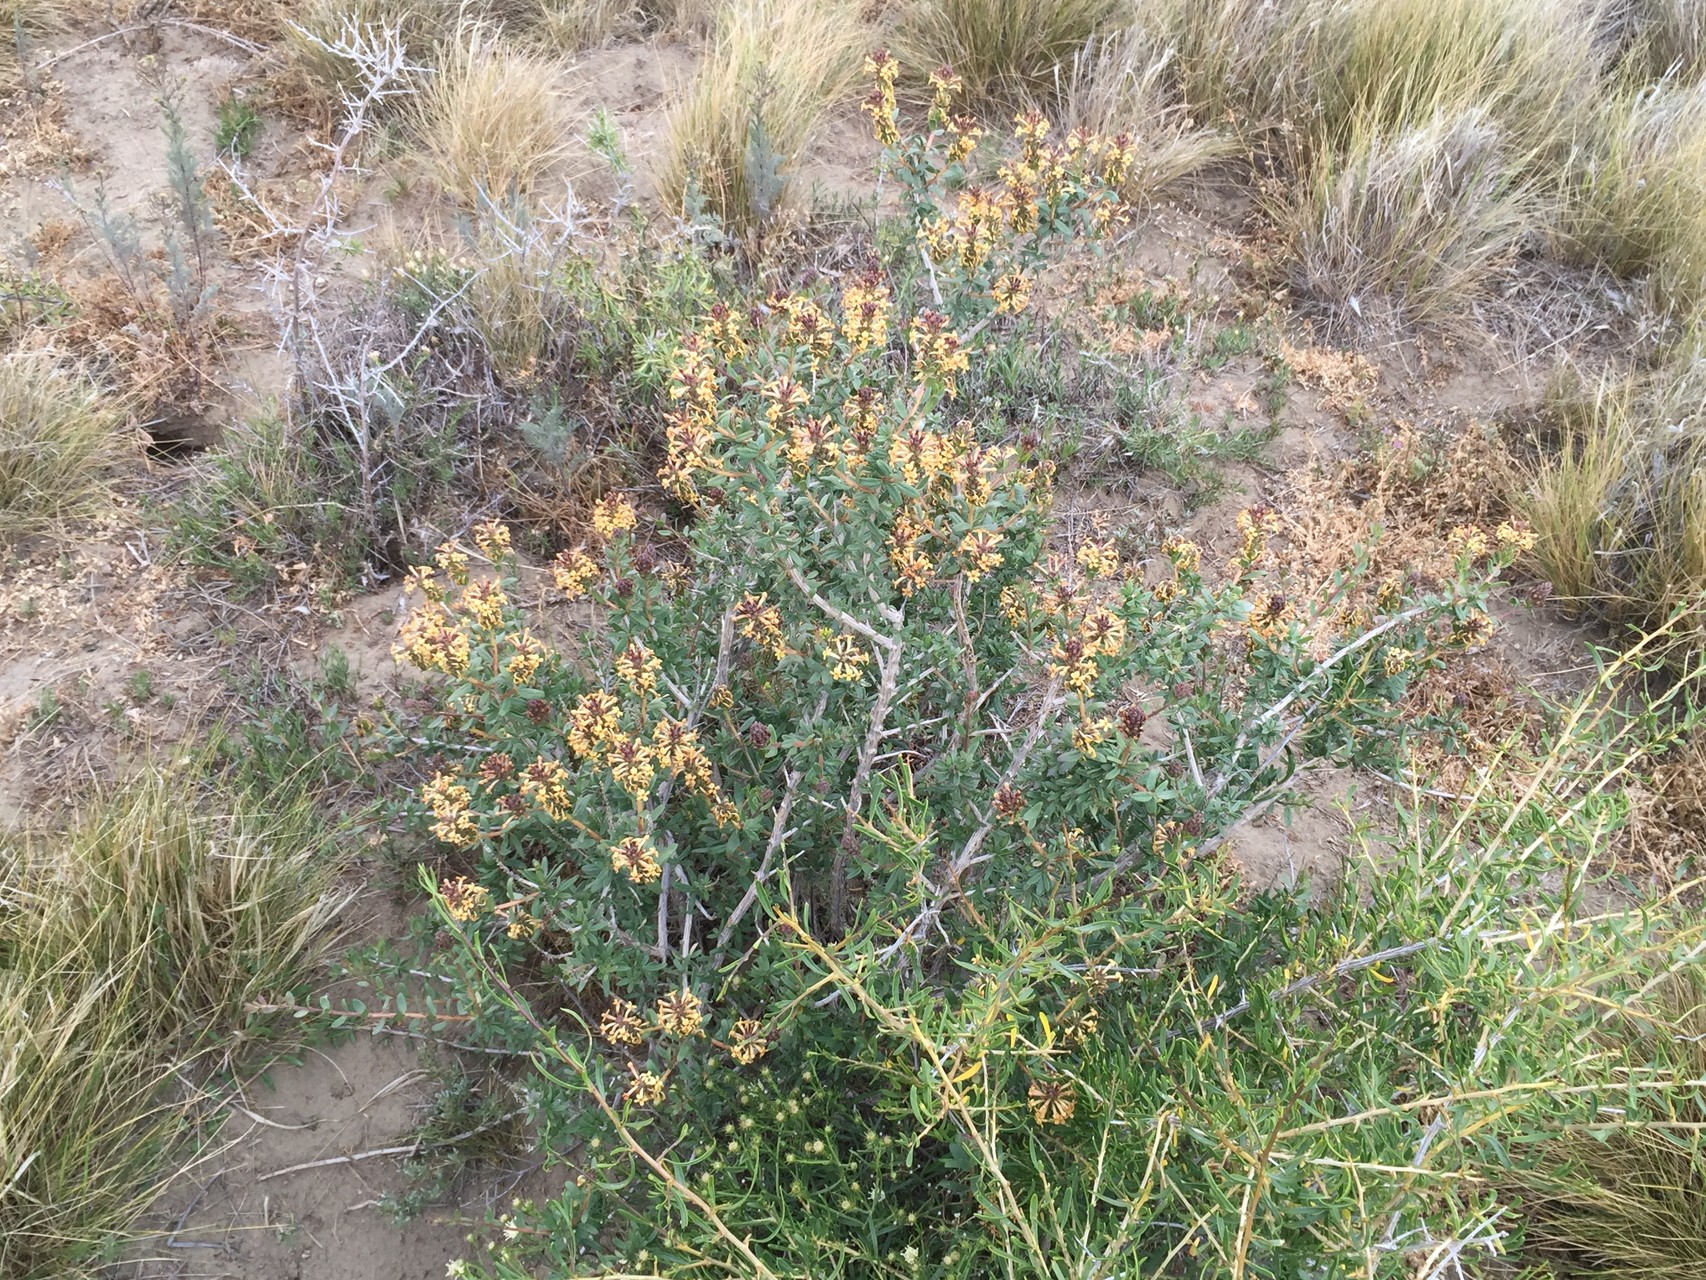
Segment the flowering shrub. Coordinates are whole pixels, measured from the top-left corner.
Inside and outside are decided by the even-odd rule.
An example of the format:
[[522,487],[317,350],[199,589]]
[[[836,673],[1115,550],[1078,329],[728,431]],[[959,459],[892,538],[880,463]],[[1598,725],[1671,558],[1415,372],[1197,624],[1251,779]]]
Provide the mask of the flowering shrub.
[[[1369,580],[1354,569],[1295,599],[1270,550],[1273,514],[1247,510],[1228,564],[1177,538],[1147,557],[1100,537],[1060,538],[1049,528],[1050,465],[1024,442],[986,438],[955,377],[999,341],[1024,341],[1024,291],[1009,281],[1050,244],[1108,222],[1124,144],[1080,138],[1052,151],[1041,118],[1022,117],[1002,194],[941,194],[978,130],[951,112],[952,78],[940,74],[929,134],[901,145],[892,104],[893,63],[876,59],[875,124],[918,197],[917,239],[943,303],[910,307],[877,271],[745,309],[719,302],[674,345],[666,458],[658,476],[681,518],[673,521],[611,494],[591,512],[592,537],[537,573],[519,564],[496,523],[411,574],[419,605],[402,630],[400,655],[429,675],[434,697],[401,731],[393,749],[432,761],[417,804],[450,869],[434,885],[460,1004],[490,1041],[534,1056],[526,1092],[544,1144],[575,1157],[579,1175],[559,1199],[512,1220],[499,1270],[519,1277],[534,1260],[682,1274],[711,1260],[748,1275],[1055,1274],[1050,1257],[1070,1240],[1091,1259],[1178,1256],[1226,1226],[1147,1228],[1181,1207],[1174,1152],[1231,1121],[1187,1115],[1163,1088],[1168,1069],[1246,1080],[1263,1107],[1292,1064],[1282,1050],[1233,1067],[1203,1029],[1197,1006],[1270,971],[1346,952],[1350,942],[1288,895],[1252,899],[1227,848],[1233,825],[1282,801],[1300,760],[1391,760],[1408,729],[1396,711],[1413,679],[1483,635],[1482,596],[1511,549],[1467,540],[1447,577]],[[559,648],[524,602],[540,588],[575,609],[575,642]],[[1367,1069],[1388,1047],[1353,1037],[1325,1048],[1313,1071]],[[1320,1229],[1321,1256],[1350,1255],[1356,1231]]]

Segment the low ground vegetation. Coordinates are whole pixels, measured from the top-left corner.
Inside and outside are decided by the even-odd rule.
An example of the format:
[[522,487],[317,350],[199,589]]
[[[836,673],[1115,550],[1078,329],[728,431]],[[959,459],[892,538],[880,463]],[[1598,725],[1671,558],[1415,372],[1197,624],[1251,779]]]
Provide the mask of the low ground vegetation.
[[[303,665],[294,636],[222,666],[222,692],[178,711],[179,751],[139,728],[165,702],[145,665],[107,703],[69,676],[42,685],[6,738],[8,758],[107,726],[120,744],[98,792],[27,812],[0,840],[0,1265],[21,1277],[92,1275],[115,1259],[160,1180],[209,1149],[214,1103],[302,1029],[396,1031],[432,1044],[433,1094],[384,1211],[425,1220],[521,1151],[541,1154],[548,1191],[475,1213],[450,1275],[977,1277],[1696,1274],[1706,1175],[1699,1139],[1700,641],[1706,596],[1706,475],[1700,450],[1704,10],[1687,0],[1243,0],[1067,3],[510,0],[141,7],[111,30],[71,4],[7,5],[8,171],[52,150],[65,218],[35,226],[0,278],[0,539],[32,594],[0,611],[0,638],[42,625],[46,555],[113,510],[122,479],[194,445],[258,281],[287,376],[277,395],[123,509],[127,567],[169,571],[235,646],[259,618],[381,617],[402,674],[362,693],[341,654]],[[158,198],[126,203],[80,172],[48,41],[139,41],[163,135]],[[1569,281],[1576,329],[1511,358],[1559,363],[1528,403],[1412,422],[1407,400],[1549,280]],[[1242,841],[1308,804],[1323,769],[1356,782],[1333,875],[1258,877]],[[640,134],[579,95],[598,46],[647,38],[690,50]],[[342,961],[360,1002],[299,1000],[335,938],[359,850],[414,920]],[[1595,620],[1573,689],[1518,676],[1496,620],[1544,608]],[[263,51],[191,127],[193,95],[157,69],[186,22]],[[1225,278],[1163,278],[1135,264],[1163,228],[1218,207]],[[820,188],[828,151],[876,168],[851,195]],[[1279,474],[1263,464],[1301,419],[1315,455]]]

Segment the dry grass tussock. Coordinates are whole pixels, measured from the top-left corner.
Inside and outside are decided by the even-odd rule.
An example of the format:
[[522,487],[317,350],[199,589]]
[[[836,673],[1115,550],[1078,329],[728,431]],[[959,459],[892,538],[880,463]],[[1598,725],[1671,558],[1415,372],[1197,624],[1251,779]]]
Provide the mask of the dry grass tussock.
[[1620,275],[1649,274],[1655,304],[1691,313],[1706,296],[1706,83],[1625,85],[1606,94],[1587,137],[1584,152],[1572,173],[1561,223],[1562,236],[1582,255],[1601,262]]
[[859,74],[866,38],[854,7],[836,0],[739,0],[723,11],[706,58],[670,117],[668,139],[659,179],[659,198],[666,210],[680,211],[695,187],[708,208],[736,230],[757,231],[783,211],[791,200],[790,170],[811,142],[815,129],[829,105],[848,96]]
[[1533,465],[1523,508],[1537,538],[1536,561],[1562,598],[1577,608],[1592,610],[1615,621],[1646,627],[1677,617],[1679,644],[1697,641],[1706,623],[1706,361],[1694,353],[1652,374],[1611,375],[1591,384],[1563,382],[1550,395],[1538,459]]
[[1498,128],[1484,111],[1473,108],[1392,133],[1358,132],[1342,149],[1321,153],[1274,215],[1287,245],[1288,283],[1336,324],[1366,322],[1389,315],[1402,322],[1429,325],[1462,313],[1483,290],[1494,272],[1511,258],[1536,221],[1536,201],[1512,179]]
[[919,78],[940,65],[948,65],[962,78],[967,95],[974,104],[1014,106],[1027,97],[1053,94],[1086,44],[1126,10],[1122,0],[916,0],[903,11],[896,46],[903,65]]
[[106,470],[121,452],[120,419],[111,399],[79,373],[65,368],[46,354],[18,353],[0,357],[0,541],[65,517],[89,513],[106,491]]
[[565,131],[555,90],[559,67],[553,60],[512,45],[492,27],[469,23],[460,28],[436,69],[412,103],[415,128],[439,185],[466,208],[529,192],[565,152]]
[[1074,53],[1059,82],[1058,114],[1063,130],[1076,129],[1110,138],[1125,133],[1136,140],[1136,155],[1121,194],[1133,204],[1152,199],[1210,164],[1237,153],[1240,143],[1228,129],[1200,125],[1186,108],[1168,95],[1167,82],[1173,55],[1141,28],[1130,27],[1092,38]]
[[42,34],[61,30],[76,16],[80,7],[70,0],[0,0],[0,40],[10,45],[15,31],[20,28],[28,34]]
[[648,32],[680,36],[708,31],[717,6],[712,0],[533,0],[529,8],[510,28],[556,52],[572,52]]
[[237,795],[211,805],[206,786],[193,771],[170,775],[154,772],[92,804],[70,835],[59,839],[14,838],[0,845],[0,952],[8,961],[0,976],[0,1171],[0,1275],[69,1277],[89,1274],[101,1248],[126,1227],[151,1194],[184,1112],[162,1088],[178,1071],[211,1054],[223,1062],[243,1046],[244,1004],[295,982],[328,941],[328,928],[346,899],[334,889],[336,866],[321,847],[308,797],[285,786],[263,803]]
[[[1513,1188],[1522,1198],[1530,1258],[1549,1261],[1561,1280],[1695,1280],[1706,1272],[1706,1103],[1698,1087],[1667,1094],[1668,1105],[1648,1104],[1610,1130],[1571,1129],[1548,1142],[1542,1167]],[[1706,984],[1697,971],[1672,978],[1660,988],[1647,1017],[1621,1019],[1605,1037],[1605,1048],[1626,1058],[1632,1080],[1673,1068],[1678,1078],[1699,1081],[1706,1073]]]

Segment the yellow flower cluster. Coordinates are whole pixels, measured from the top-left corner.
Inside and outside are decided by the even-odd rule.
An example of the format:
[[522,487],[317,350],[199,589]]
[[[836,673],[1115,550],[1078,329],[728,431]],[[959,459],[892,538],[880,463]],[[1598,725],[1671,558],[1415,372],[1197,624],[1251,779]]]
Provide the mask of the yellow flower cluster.
[[954,395],[957,377],[969,368],[969,358],[958,336],[950,329],[948,316],[926,308],[919,312],[912,322],[909,334],[917,381],[922,382],[931,379],[939,380],[949,397]]
[[611,773],[618,785],[640,802],[649,792],[655,773],[651,748],[634,739],[619,735],[609,748],[608,762]]
[[428,600],[434,602],[442,602],[445,594],[443,585],[436,580],[436,570],[431,565],[417,565],[409,568],[405,574],[404,583],[404,593],[419,592]]
[[995,301],[997,314],[1017,314],[1025,310],[1028,303],[1033,281],[1015,269],[999,276],[992,287],[992,295]]
[[458,846],[467,846],[479,838],[479,831],[469,811],[472,800],[470,790],[451,775],[439,773],[423,788],[422,799],[436,819],[432,827],[434,836],[445,843]]
[[616,673],[640,698],[647,698],[654,694],[657,688],[661,662],[639,639],[635,638],[615,657],[614,668]]
[[481,579],[470,584],[463,592],[458,602],[459,610],[481,627],[494,631],[502,625],[507,598],[500,584],[494,579]]
[[862,679],[865,667],[871,660],[869,652],[851,635],[844,633],[835,636],[823,649],[823,656],[834,680],[851,682]]
[[812,417],[794,426],[790,432],[786,452],[791,466],[800,474],[804,474],[815,465],[832,467],[839,461],[841,454],[838,427],[833,421]]
[[806,349],[813,365],[828,357],[833,350],[835,327],[814,300],[796,295],[789,295],[777,300],[778,307],[786,317],[785,334],[787,340]]
[[1240,535],[1240,548],[1233,565],[1235,569],[1252,567],[1266,555],[1269,536],[1279,531],[1280,521],[1276,512],[1262,507],[1241,509],[1236,518],[1236,526]]
[[732,1026],[727,1047],[731,1057],[740,1065],[749,1065],[768,1053],[770,1045],[770,1039],[762,1023],[754,1019],[739,1019]]
[[1495,535],[1501,545],[1513,548],[1517,551],[1525,553],[1533,551],[1537,544],[1537,536],[1531,529],[1505,521],[1496,528]]
[[1086,540],[1079,545],[1075,553],[1076,564],[1092,578],[1111,578],[1119,572],[1120,560],[1116,545],[1111,541]]
[[885,347],[887,340],[891,298],[879,272],[871,270],[855,277],[842,293],[842,336],[854,354]]
[[675,352],[668,395],[674,405],[666,419],[666,461],[659,471],[659,479],[676,500],[692,506],[699,500],[694,475],[707,466],[717,414],[717,375],[699,335],[689,335]]
[[635,1047],[642,1043],[647,1028],[634,1002],[616,997],[600,1017],[599,1035],[609,1043],[616,1046]]
[[1285,595],[1277,592],[1259,596],[1252,602],[1246,624],[1251,633],[1258,638],[1270,642],[1283,637],[1295,615],[1295,610]]
[[521,777],[521,793],[552,820],[560,821],[570,816],[573,810],[573,801],[568,789],[569,774],[562,763],[554,759],[540,758],[524,767]]
[[606,748],[620,736],[621,709],[615,698],[604,692],[595,690],[582,696],[571,710],[565,737],[567,744],[577,757],[601,761]]
[[454,920],[466,923],[479,919],[488,910],[490,903],[490,893],[485,887],[462,876],[441,881],[440,892],[445,902],[447,914]]
[[475,524],[472,530],[474,540],[481,553],[494,562],[507,556],[511,550],[511,537],[509,528],[496,520]]
[[1044,1080],[1032,1082],[1028,1090],[1028,1105],[1034,1120],[1039,1125],[1065,1125],[1075,1113],[1076,1100],[1074,1086],[1068,1081]]
[[505,665],[505,671],[516,685],[530,684],[543,663],[546,651],[526,627],[519,632],[509,637],[508,642],[515,652]]
[[1052,661],[1048,667],[1049,676],[1062,681],[1068,689],[1082,697],[1088,697],[1092,691],[1098,674],[1097,651],[1086,646],[1080,637],[1068,636],[1056,643],[1051,652]]
[[900,141],[894,86],[899,70],[898,62],[885,50],[868,57],[865,64],[865,72],[876,82],[873,92],[861,106],[861,110],[871,116],[876,139],[885,147],[897,147]]
[[687,1038],[698,1034],[703,1025],[704,1009],[701,1000],[689,990],[683,989],[666,995],[658,1000],[656,1006],[656,1016],[659,1029],[667,1035],[678,1038]]
[[[1000,244],[1004,227],[1015,220],[1023,221],[1025,215],[1017,214],[1010,200],[979,187],[969,187],[961,194],[950,211],[924,222],[918,232],[932,262],[956,265],[968,272],[975,271],[984,264]],[[1029,215],[1034,224],[1035,213],[1033,208]]]
[[974,583],[1003,563],[1005,557],[996,549],[1001,539],[1001,533],[993,530],[973,530],[965,535],[958,547],[958,552],[968,583]]
[[739,634],[769,651],[775,660],[780,661],[787,652],[781,625],[781,614],[777,608],[767,602],[767,593],[752,594],[748,593],[734,609],[734,618]]
[[899,589],[904,597],[910,597],[915,591],[928,584],[934,573],[934,564],[920,549],[929,529],[925,522],[912,510],[906,509],[897,517],[889,538],[889,561]]
[[637,516],[633,505],[623,494],[612,494],[600,499],[594,506],[591,517],[593,528],[602,537],[607,539],[622,531],[630,531],[636,528]]
[[1171,560],[1178,574],[1194,574],[1199,571],[1201,562],[1201,549],[1194,541],[1176,536],[1171,536],[1163,543],[1162,550]]
[[640,1071],[629,1064],[633,1079],[623,1096],[625,1100],[635,1105],[646,1107],[655,1106],[662,1102],[666,1095],[666,1085],[667,1073],[660,1075],[650,1070]]
[[649,842],[640,837],[630,836],[618,842],[610,851],[610,859],[613,871],[637,883],[649,883],[657,881],[661,875],[661,866],[654,850]]
[[712,304],[702,331],[725,360],[735,360],[745,355],[747,349],[739,314],[720,301]]
[[451,676],[461,675],[467,670],[471,651],[469,636],[441,607],[433,605],[415,610],[400,628],[399,643],[393,650],[393,657],[400,661],[405,660],[422,671],[438,671]]
[[444,543],[435,552],[435,564],[454,584],[465,585],[469,577],[469,564],[467,556],[452,543]]
[[580,547],[560,552],[553,560],[550,566],[555,585],[568,601],[578,600],[585,595],[589,584],[599,575],[600,569],[596,562]]

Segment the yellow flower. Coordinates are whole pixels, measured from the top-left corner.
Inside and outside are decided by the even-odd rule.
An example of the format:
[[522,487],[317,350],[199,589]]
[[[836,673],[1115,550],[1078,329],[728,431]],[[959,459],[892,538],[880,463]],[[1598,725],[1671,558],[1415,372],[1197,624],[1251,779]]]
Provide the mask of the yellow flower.
[[1092,578],[1107,578],[1117,574],[1120,566],[1120,558],[1115,544],[1111,541],[1088,540],[1080,544],[1075,553],[1076,563]]
[[1068,689],[1082,697],[1089,696],[1094,687],[1098,672],[1095,660],[1096,652],[1088,648],[1080,637],[1068,636],[1054,646],[1051,653],[1054,661],[1049,664],[1048,671],[1051,677],[1062,680]]
[[1031,280],[1018,271],[1011,271],[998,277],[992,287],[992,295],[996,303],[996,314],[1018,314],[1026,309],[1032,286]]
[[1097,607],[1088,614],[1081,628],[1086,650],[1107,657],[1117,656],[1124,644],[1126,636],[1126,624],[1120,617],[1104,607]]
[[1162,549],[1171,559],[1177,572],[1181,574],[1193,574],[1198,571],[1201,561],[1201,550],[1195,542],[1175,536],[1167,539],[1163,544]]
[[405,622],[400,631],[400,643],[393,651],[394,657],[406,660],[423,671],[436,670],[455,676],[466,672],[471,652],[469,637],[437,605],[416,610]]
[[600,499],[594,506],[591,519],[594,530],[602,537],[607,539],[614,536],[617,532],[634,530],[638,522],[634,507],[624,495],[612,494]]
[[439,569],[456,585],[465,585],[468,580],[468,560],[466,555],[451,543],[442,543],[435,553],[435,561]]
[[1012,584],[1002,588],[999,598],[999,605],[1002,616],[1012,626],[1016,627],[1024,624],[1029,618],[1029,604],[1026,589],[1018,584]]
[[405,576],[404,587],[405,592],[419,591],[428,601],[439,602],[444,598],[444,587],[435,579],[435,569],[428,565],[418,565],[410,567]]
[[718,828],[739,827],[742,821],[740,811],[734,803],[726,798],[720,798],[713,804],[712,811],[713,818]]
[[545,654],[543,646],[525,629],[510,638],[509,642],[516,652],[507,663],[505,669],[513,682],[519,685],[525,685],[531,682],[542,664]]
[[732,708],[733,704],[733,695],[731,689],[725,684],[719,684],[712,689],[708,702],[710,707],[721,710]]
[[446,879],[440,883],[440,893],[445,902],[447,914],[455,921],[467,923],[478,919],[487,911],[490,900],[489,890],[463,876],[457,876],[454,880]]
[[619,842],[610,849],[610,859],[613,871],[637,883],[650,883],[660,879],[661,867],[654,850],[649,843],[638,837],[629,836]]
[[568,789],[568,772],[560,762],[542,757],[528,765],[522,772],[521,793],[530,800],[552,820],[561,821],[573,812],[573,801]]
[[470,584],[463,592],[458,603],[458,608],[478,625],[487,629],[495,629],[501,626],[503,619],[503,610],[508,601],[498,581],[485,579]]
[[1106,719],[1097,719],[1084,722],[1075,729],[1073,736],[1074,747],[1082,756],[1094,756],[1099,745],[1108,738],[1111,730],[1111,722]]
[[740,1019],[734,1023],[730,1033],[728,1052],[739,1065],[749,1065],[767,1053],[770,1046],[770,1040],[762,1024],[754,1019]]
[[649,697],[657,688],[661,662],[639,639],[635,638],[615,657],[614,668],[617,675],[641,697]]
[[776,660],[780,661],[785,654],[786,648],[781,627],[781,615],[776,607],[767,603],[767,592],[755,596],[749,593],[735,607],[733,616],[740,634],[769,650]]
[[474,525],[472,532],[476,545],[489,560],[496,561],[508,554],[511,549],[511,537],[509,529],[500,522],[493,520]]
[[667,1073],[661,1076],[649,1070],[640,1072],[630,1063],[629,1068],[634,1080],[623,1094],[624,1099],[638,1106],[650,1107],[661,1103],[666,1095],[666,1087]]
[[609,766],[616,783],[634,797],[639,800],[648,793],[655,775],[650,749],[640,742],[628,738],[618,737],[609,750]]
[[1497,528],[1494,534],[1501,545],[1512,547],[1521,552],[1531,552],[1537,544],[1537,537],[1531,529],[1504,521]]
[[660,720],[653,729],[652,740],[653,753],[658,763],[665,768],[675,768],[687,758],[687,752],[697,744],[697,732],[681,722],[666,717]]
[[506,936],[513,940],[523,940],[533,937],[541,931],[542,923],[539,919],[525,912],[518,912],[511,917],[505,931]]
[[1028,1090],[1028,1104],[1034,1120],[1039,1125],[1062,1125],[1071,1119],[1075,1111],[1075,1091],[1070,1082],[1048,1080],[1044,1081],[1033,1081]]
[[697,996],[689,990],[684,989],[678,992],[673,992],[659,999],[656,1008],[658,1026],[664,1033],[677,1038],[685,1038],[698,1034],[703,1022],[703,1005]]
[[862,678],[864,666],[870,662],[870,655],[853,636],[843,633],[836,636],[823,648],[823,657],[830,667],[832,678],[841,681],[854,681]]
[[556,586],[569,601],[579,600],[585,593],[588,584],[599,575],[599,567],[582,548],[560,551],[550,566]]
[[581,697],[570,712],[568,729],[564,732],[567,743],[576,755],[585,758],[598,758],[606,745],[619,735],[621,709],[614,697],[601,691],[594,691]]
[[639,1045],[644,1037],[646,1025],[633,1002],[616,997],[600,1017],[599,1035],[612,1045],[633,1047]]
[[478,837],[478,827],[469,812],[472,797],[470,791],[451,774],[438,773],[423,789],[421,798],[437,819],[431,828],[435,837],[445,843],[460,846],[473,843]]

